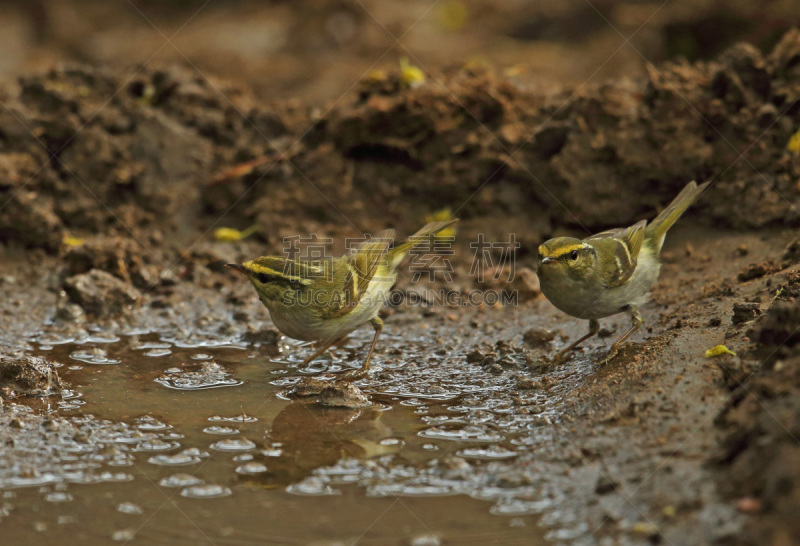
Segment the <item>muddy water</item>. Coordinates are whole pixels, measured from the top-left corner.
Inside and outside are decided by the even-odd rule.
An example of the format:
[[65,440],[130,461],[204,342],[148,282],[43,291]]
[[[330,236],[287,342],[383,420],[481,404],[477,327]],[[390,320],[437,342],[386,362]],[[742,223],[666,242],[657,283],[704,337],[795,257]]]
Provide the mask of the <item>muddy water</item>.
[[313,402],[287,399],[285,389],[305,374],[340,370],[370,335],[366,331],[328,358],[313,362],[310,369],[297,369],[309,348],[282,344],[278,355],[230,341],[177,340],[167,335],[123,335],[97,334],[78,343],[56,343],[59,339],[39,339],[38,353],[63,364],[58,371],[70,387],[63,395],[29,403],[68,420],[78,433],[55,436],[43,442],[32,437],[16,446],[17,451],[29,449],[31,469],[13,470],[0,478],[4,543],[63,543],[64,535],[79,543],[113,540],[138,543],[215,544],[303,543],[337,539],[348,543],[431,544],[434,536],[448,543],[544,543],[544,531],[537,525],[538,519],[518,498],[533,494],[530,487],[495,483],[489,477],[526,447],[514,440],[513,429],[526,426],[526,419],[503,422],[502,401],[484,396],[502,389],[504,382],[457,370],[440,377],[432,388],[429,370],[416,370],[415,362],[447,359],[445,350],[432,351],[430,338],[406,346],[402,358],[380,357],[375,360],[379,369],[362,387],[375,403],[364,409],[326,408]]

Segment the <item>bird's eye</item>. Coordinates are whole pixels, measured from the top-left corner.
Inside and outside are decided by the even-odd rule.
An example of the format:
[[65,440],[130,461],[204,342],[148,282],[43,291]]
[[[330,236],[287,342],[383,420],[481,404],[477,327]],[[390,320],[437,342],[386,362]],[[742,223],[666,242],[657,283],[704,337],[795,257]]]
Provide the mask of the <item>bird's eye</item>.
[[268,283],[271,279],[269,275],[265,273],[257,273],[257,278],[260,283],[264,284]]
[[578,256],[578,252],[577,250],[573,250],[572,252],[571,250],[570,256],[569,254],[571,260],[577,260]]

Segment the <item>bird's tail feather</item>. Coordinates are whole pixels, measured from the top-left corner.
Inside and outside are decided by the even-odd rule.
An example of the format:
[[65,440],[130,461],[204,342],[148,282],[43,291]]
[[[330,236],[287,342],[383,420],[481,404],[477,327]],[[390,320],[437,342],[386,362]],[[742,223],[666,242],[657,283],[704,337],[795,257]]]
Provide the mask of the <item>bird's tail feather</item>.
[[402,243],[398,244],[389,251],[389,263],[395,268],[415,246],[430,244],[430,237],[439,233],[459,220],[457,219],[450,219],[450,220],[428,223]]
[[703,192],[710,182],[707,182],[698,186],[694,180],[684,187],[678,195],[654,220],[647,225],[645,234],[647,239],[650,239],[654,244],[656,251],[660,252],[666,233],[672,226],[682,215],[697,199]]

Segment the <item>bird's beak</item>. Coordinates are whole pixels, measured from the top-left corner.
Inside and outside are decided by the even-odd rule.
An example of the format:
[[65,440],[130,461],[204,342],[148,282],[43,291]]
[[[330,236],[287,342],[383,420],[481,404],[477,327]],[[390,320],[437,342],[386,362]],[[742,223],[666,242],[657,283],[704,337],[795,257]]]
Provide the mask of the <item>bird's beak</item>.
[[556,262],[557,261],[556,258],[548,256],[549,257],[544,257],[541,262],[542,265]]
[[246,274],[246,270],[243,265],[237,264],[225,264],[226,266],[227,267],[237,271],[242,274]]

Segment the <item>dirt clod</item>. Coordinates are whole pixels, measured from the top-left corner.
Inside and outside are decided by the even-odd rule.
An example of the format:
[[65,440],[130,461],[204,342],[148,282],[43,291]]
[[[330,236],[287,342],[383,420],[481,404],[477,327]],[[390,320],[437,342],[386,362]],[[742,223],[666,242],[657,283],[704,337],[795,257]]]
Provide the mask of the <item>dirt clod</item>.
[[534,328],[527,331],[523,334],[523,340],[529,347],[538,349],[548,347],[556,337],[554,331],[542,329]]
[[0,397],[12,398],[18,395],[29,396],[47,396],[61,392],[62,384],[54,363],[41,357],[24,356],[20,357],[0,357],[0,393]]
[[752,302],[743,302],[734,304],[732,318],[732,324],[739,324],[751,321],[757,318],[763,313],[760,304]]
[[108,317],[116,315],[124,311],[129,307],[140,302],[142,294],[132,286],[104,271],[93,269],[88,272],[67,278],[64,283],[64,288],[71,301],[81,306],[87,313],[97,317]]
[[359,388],[347,381],[338,380],[327,384],[320,394],[318,399],[318,403],[324,406],[350,408],[364,408],[373,405],[370,401]]

